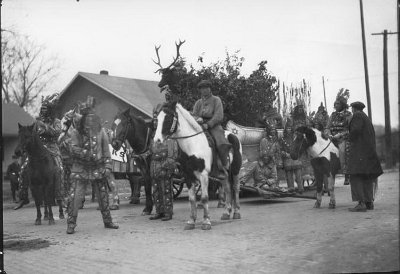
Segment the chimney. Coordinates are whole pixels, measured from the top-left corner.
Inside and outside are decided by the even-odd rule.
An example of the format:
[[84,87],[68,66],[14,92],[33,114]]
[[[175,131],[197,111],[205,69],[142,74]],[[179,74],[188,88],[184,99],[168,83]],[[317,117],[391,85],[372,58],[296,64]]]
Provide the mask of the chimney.
[[109,75],[108,71],[106,70],[101,70],[100,73],[100,75]]

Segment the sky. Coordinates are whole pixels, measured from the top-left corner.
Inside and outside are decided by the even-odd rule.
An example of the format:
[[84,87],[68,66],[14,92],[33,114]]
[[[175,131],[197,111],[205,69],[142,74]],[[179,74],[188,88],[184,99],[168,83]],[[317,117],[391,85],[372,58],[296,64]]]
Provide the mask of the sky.
[[[247,77],[263,59],[268,61],[267,70],[287,85],[300,83],[304,79],[312,86],[311,109],[315,110],[324,99],[322,77],[324,77],[328,112],[332,113],[334,101],[339,88],[350,89],[349,103],[362,100],[367,106],[363,56],[359,0],[197,0],[78,0],[3,0],[1,14],[2,28],[12,28],[22,34],[29,35],[36,43],[44,45],[49,56],[57,55],[61,64],[59,76],[48,91],[62,91],[79,71],[97,73],[101,70],[106,70],[113,76],[159,81],[161,77],[153,72],[158,68],[151,59],[156,59],[154,45],[161,45],[160,52],[161,64],[168,66],[176,52],[175,41],[186,40],[180,51],[188,64],[196,65],[198,57],[202,54],[205,65],[224,59],[226,52],[233,53],[240,49],[239,56],[246,58],[241,73]],[[364,15],[372,115],[373,124],[384,124],[383,67],[383,35],[370,35],[385,30],[397,32],[397,0],[363,0]],[[388,35],[388,60],[391,127],[398,127],[398,93],[397,35]]]

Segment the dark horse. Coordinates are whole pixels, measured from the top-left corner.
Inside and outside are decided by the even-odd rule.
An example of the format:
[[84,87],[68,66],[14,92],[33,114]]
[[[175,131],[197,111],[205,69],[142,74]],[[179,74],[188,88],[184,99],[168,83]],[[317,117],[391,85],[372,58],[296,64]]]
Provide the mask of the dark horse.
[[150,164],[150,160],[149,145],[153,135],[153,131],[152,125],[147,124],[141,117],[136,117],[134,113],[131,112],[130,108],[116,116],[112,125],[113,137],[111,144],[114,149],[118,151],[126,140],[128,141],[133,150],[133,155],[142,175],[144,182],[146,198],[146,205],[141,215],[150,215],[152,210],[153,205],[151,189]]
[[[43,145],[35,129],[35,124],[28,126],[22,126],[18,123],[19,129],[19,148],[26,152],[29,158],[29,163],[27,167],[27,174],[30,180],[30,187],[32,195],[34,199],[37,211],[37,217],[35,223],[37,225],[41,225],[41,218],[42,216],[40,207],[44,202],[45,210],[48,210],[49,225],[55,224],[52,209],[52,205],[54,205],[55,199],[55,186],[57,173],[56,172],[57,168],[54,159]],[[60,212],[60,219],[63,214],[61,207]]]

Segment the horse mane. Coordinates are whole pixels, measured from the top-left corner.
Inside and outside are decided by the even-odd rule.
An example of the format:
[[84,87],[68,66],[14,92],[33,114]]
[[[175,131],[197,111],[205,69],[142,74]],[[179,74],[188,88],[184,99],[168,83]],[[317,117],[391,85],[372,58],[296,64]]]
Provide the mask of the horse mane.
[[177,111],[182,115],[193,129],[198,132],[201,131],[203,131],[202,127],[198,124],[194,118],[190,113],[190,112],[185,109],[181,104],[177,103],[176,106]]
[[314,145],[317,141],[317,129],[311,127],[305,126],[301,126],[297,128],[296,131],[302,134],[304,134],[307,140],[307,145],[310,146]]

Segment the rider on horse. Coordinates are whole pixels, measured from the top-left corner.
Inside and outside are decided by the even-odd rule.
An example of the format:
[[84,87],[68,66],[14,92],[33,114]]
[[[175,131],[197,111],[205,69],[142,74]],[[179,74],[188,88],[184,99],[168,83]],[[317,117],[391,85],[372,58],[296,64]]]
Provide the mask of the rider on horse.
[[324,137],[331,137],[333,142],[339,149],[339,157],[342,171],[345,176],[345,180],[344,184],[347,185],[349,184],[349,177],[347,174],[347,160],[349,152],[348,136],[349,134],[349,123],[353,114],[348,110],[348,106],[347,102],[349,97],[349,90],[340,89],[337,95],[336,100],[334,104],[335,111],[331,115],[327,125],[324,132]]
[[[201,99],[197,100],[194,106],[193,111],[193,115],[198,123],[200,124],[204,130],[208,130],[214,139],[216,144],[216,148],[221,161],[223,167],[227,166],[228,160],[228,156],[231,145],[228,141],[225,136],[224,130],[221,125],[223,118],[224,114],[223,107],[221,99],[217,96],[213,95],[211,91],[211,82],[207,80],[201,80],[197,87],[201,94]],[[216,177],[223,179],[225,177],[223,169]]]
[[[37,118],[35,128],[44,146],[48,151],[54,160],[57,168],[56,174],[55,193],[55,197],[58,203],[62,203],[64,195],[63,168],[61,153],[57,141],[58,138],[61,133],[61,125],[60,120],[55,117],[56,109],[58,102],[58,93],[48,96],[44,100],[42,97],[42,105],[40,109],[39,117]],[[29,203],[28,196],[28,188],[29,180],[20,180],[20,204],[14,209],[19,209],[25,204]],[[23,174],[28,164],[29,158],[21,167],[21,174]]]

